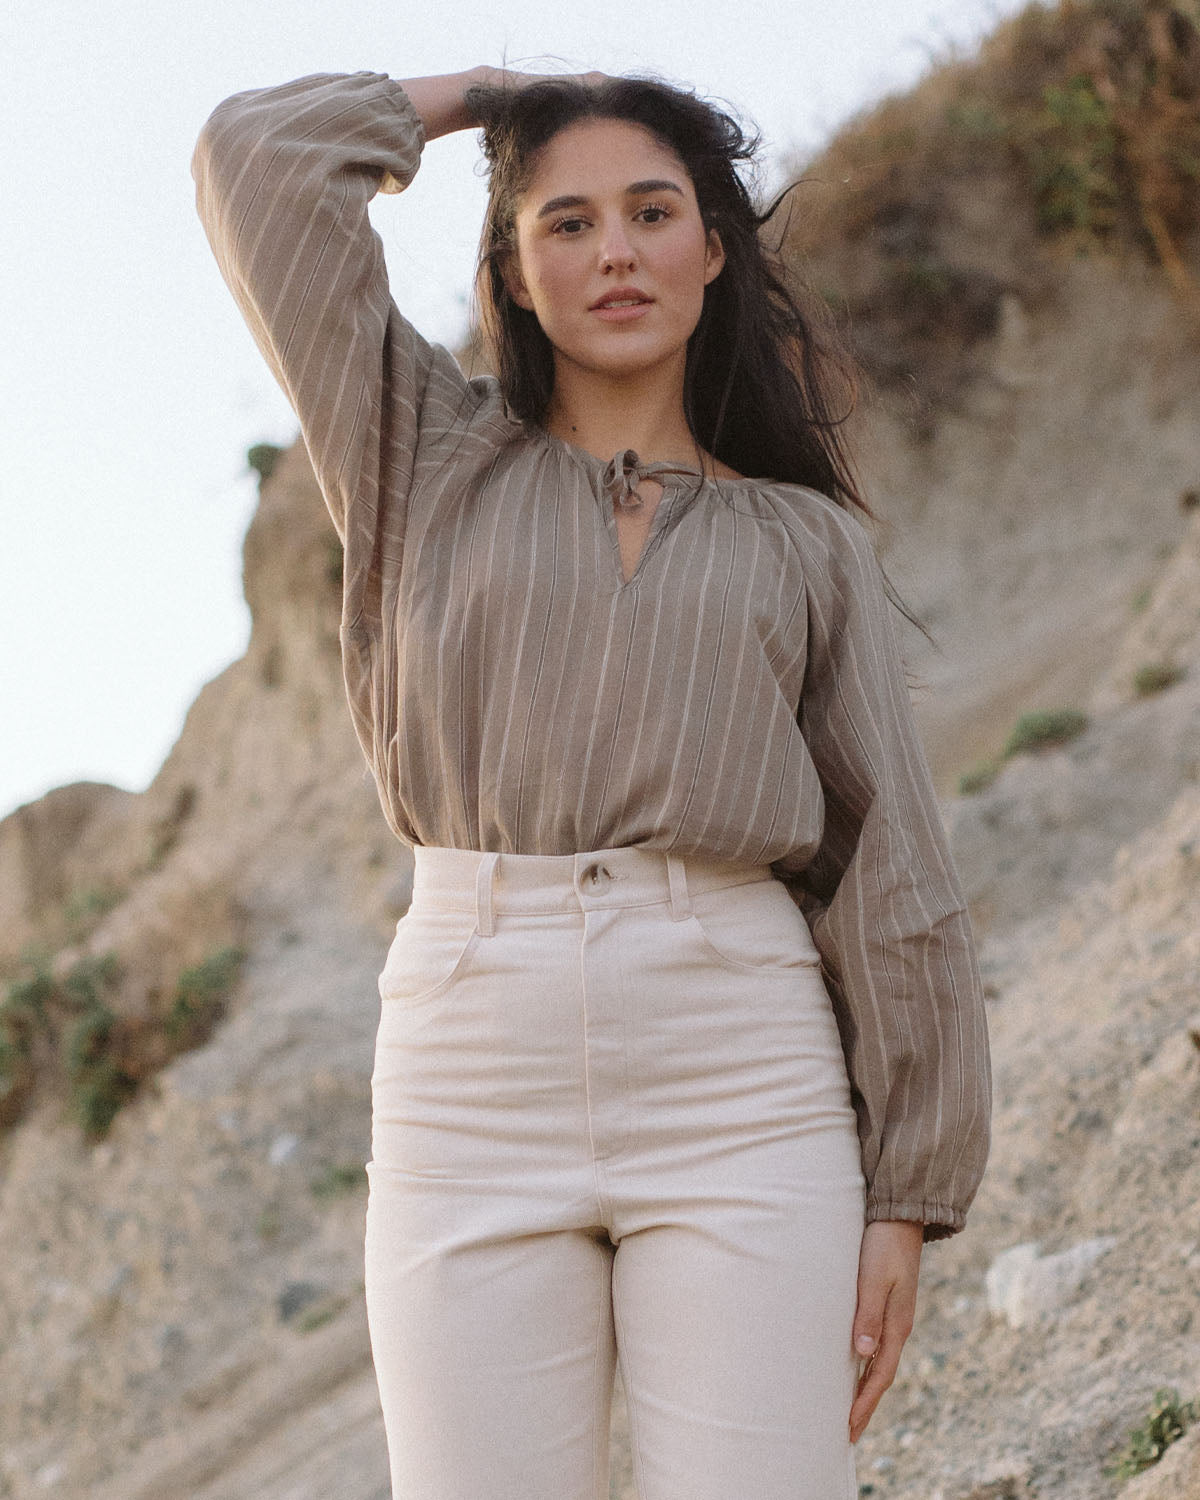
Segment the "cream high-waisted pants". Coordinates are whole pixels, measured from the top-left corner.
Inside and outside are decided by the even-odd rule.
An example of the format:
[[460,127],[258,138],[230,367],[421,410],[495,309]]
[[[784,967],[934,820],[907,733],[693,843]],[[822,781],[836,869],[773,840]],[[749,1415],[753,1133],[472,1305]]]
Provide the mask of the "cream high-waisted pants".
[[373,1080],[373,1131],[366,1224],[366,1299],[396,1500],[607,1500],[614,1361],[619,1361],[640,1500],[849,1500],[857,1493],[847,1420],[858,1366],[850,1343],[865,1192],[844,1056],[811,934],[801,913],[770,871],[627,849],[546,858],[418,847],[412,907],[400,922],[380,980],[382,1007]]

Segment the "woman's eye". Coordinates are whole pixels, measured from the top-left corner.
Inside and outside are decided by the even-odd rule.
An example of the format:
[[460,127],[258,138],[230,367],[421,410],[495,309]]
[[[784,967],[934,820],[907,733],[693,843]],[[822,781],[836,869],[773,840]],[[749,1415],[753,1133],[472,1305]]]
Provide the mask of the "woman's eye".
[[648,204],[639,211],[645,222],[655,223],[669,216],[669,211],[664,205]]
[[556,221],[552,228],[552,232],[562,232],[568,235],[575,235],[585,222],[580,218],[565,218]]

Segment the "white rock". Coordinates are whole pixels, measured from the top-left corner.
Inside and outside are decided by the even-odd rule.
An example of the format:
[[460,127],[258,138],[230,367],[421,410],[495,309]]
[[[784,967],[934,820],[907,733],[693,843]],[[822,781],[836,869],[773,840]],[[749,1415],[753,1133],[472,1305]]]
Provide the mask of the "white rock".
[[1056,1254],[1038,1256],[1039,1242],[1028,1242],[1011,1247],[995,1258],[986,1275],[986,1286],[989,1310],[1004,1316],[1012,1328],[1020,1328],[1052,1315],[1068,1302],[1091,1266],[1117,1242],[1112,1236],[1082,1241]]
[[986,1274],[985,1285],[989,1311],[1009,1316],[1009,1308],[1016,1300],[1032,1266],[1036,1263],[1040,1246],[1040,1242],[1026,1242],[1011,1247],[994,1258]]
[[269,1149],[269,1161],[272,1166],[282,1165],[293,1157],[300,1144],[300,1138],[293,1133],[283,1133],[275,1138]]

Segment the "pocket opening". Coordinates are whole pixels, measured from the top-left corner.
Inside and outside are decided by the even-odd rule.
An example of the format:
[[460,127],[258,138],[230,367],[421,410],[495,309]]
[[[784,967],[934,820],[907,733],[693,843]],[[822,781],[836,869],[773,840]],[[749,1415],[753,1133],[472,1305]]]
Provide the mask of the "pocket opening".
[[459,977],[471,958],[482,936],[475,913],[463,911],[450,912],[433,910],[414,911],[410,909],[400,920],[378,981],[382,1004],[411,1005],[430,998]]
[[708,891],[694,898],[689,920],[714,959],[738,971],[753,973],[785,972],[794,968],[818,968],[822,961],[804,917],[780,882],[774,880]]

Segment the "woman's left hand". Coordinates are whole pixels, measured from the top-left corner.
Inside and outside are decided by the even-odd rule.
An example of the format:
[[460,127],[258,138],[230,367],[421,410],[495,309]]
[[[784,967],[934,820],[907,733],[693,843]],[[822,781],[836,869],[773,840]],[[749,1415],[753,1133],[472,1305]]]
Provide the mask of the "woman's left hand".
[[879,1220],[867,1225],[861,1242],[857,1289],[857,1305],[852,1335],[856,1355],[868,1361],[859,1378],[849,1421],[851,1443],[857,1443],[880,1399],[895,1377],[904,1343],[913,1327],[924,1227],[920,1222]]

